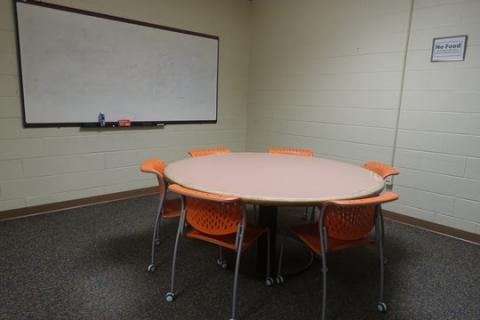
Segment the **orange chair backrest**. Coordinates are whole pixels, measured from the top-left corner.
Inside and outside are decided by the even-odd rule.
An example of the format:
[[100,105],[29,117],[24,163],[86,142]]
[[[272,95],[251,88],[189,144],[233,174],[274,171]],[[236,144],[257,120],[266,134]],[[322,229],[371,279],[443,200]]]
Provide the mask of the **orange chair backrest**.
[[367,169],[376,173],[382,177],[384,179],[389,176],[396,175],[400,173],[398,169],[380,162],[376,161],[368,161],[361,166],[366,169]]
[[148,173],[152,173],[156,175],[159,185],[161,189],[160,191],[164,193],[166,185],[164,178],[164,171],[166,166],[165,162],[159,159],[149,159],[144,161],[140,166],[140,170],[143,172]]
[[236,233],[238,225],[242,222],[242,206],[238,203],[224,203],[200,200],[193,198],[186,198],[186,207],[187,213],[186,220],[195,229],[203,233],[211,235],[226,235]]
[[268,149],[268,153],[273,154],[286,154],[304,156],[309,157],[313,157],[313,151],[309,149],[292,148],[282,147],[271,147]]
[[231,152],[231,149],[227,147],[214,147],[210,148],[198,149],[191,150],[188,152],[190,156],[194,157],[201,156],[209,155],[214,154],[218,154],[227,153]]
[[325,218],[324,222],[327,228],[328,236],[335,239],[348,241],[362,239],[372,230],[375,224],[375,216],[377,207],[383,203],[394,201],[398,199],[398,195],[393,192],[387,192],[378,196],[374,197],[359,199],[349,200],[333,201],[326,204]]
[[169,185],[169,190],[178,194],[185,196],[187,214],[186,219],[189,224],[195,229],[203,233],[211,235],[227,235],[237,232],[237,227],[242,221],[243,213],[243,209],[239,198],[235,197],[225,196],[198,191],[186,188],[176,184]]

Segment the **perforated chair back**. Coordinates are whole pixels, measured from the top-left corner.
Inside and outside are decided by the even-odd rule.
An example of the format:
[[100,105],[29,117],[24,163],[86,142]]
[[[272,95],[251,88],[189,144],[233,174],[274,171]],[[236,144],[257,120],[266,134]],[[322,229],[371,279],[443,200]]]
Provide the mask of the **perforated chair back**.
[[361,166],[366,169],[367,169],[376,173],[382,177],[384,179],[385,179],[390,176],[397,175],[401,172],[398,169],[383,163],[376,161],[368,161]]
[[326,225],[329,237],[340,240],[357,240],[366,236],[373,228],[375,224],[375,209],[372,205],[367,207],[350,208],[338,207],[330,207],[325,218],[325,225]]
[[398,195],[393,192],[387,192],[378,196],[368,198],[351,200],[332,201],[325,204],[324,223],[327,229],[328,237],[333,239],[349,241],[362,239],[368,235],[375,225],[375,215],[377,207],[383,203],[394,201],[398,199]]
[[227,153],[231,152],[231,149],[227,147],[214,147],[210,148],[198,149],[189,150],[188,154],[193,157],[209,155],[214,154],[218,154]]
[[186,204],[187,208],[187,213],[186,220],[192,227],[203,233],[211,235],[225,235],[237,233],[237,228],[242,220],[242,208],[238,203],[232,204],[227,204],[200,200],[193,198],[187,198]]
[[309,157],[313,157],[313,151],[309,149],[292,148],[282,147],[272,147],[268,148],[268,153],[273,154],[286,154],[304,156]]
[[171,191],[185,196],[186,206],[186,220],[193,228],[203,233],[210,235],[226,235],[236,233],[238,225],[242,222],[243,210],[239,198],[224,196],[203,192],[192,190],[175,184],[168,186]]

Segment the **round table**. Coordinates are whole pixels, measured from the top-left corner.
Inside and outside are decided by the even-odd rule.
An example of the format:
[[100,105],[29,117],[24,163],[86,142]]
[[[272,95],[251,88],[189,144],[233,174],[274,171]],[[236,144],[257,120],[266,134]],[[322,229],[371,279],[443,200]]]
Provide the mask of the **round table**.
[[[196,190],[237,197],[246,203],[260,204],[259,224],[270,228],[272,235],[276,234],[277,220],[277,206],[305,206],[316,205],[329,200],[360,198],[379,193],[384,188],[384,181],[380,176],[371,171],[354,165],[327,159],[294,155],[259,153],[234,153],[229,153],[188,158],[169,164],[165,170],[165,176],[171,182]],[[250,267],[255,264],[255,273],[263,273],[265,269],[266,241],[259,241],[256,257],[258,261],[249,263]],[[286,264],[286,273],[296,273],[298,268],[303,263],[298,263],[289,272]],[[276,253],[275,235],[271,242],[272,253]],[[276,263],[272,263],[273,275],[275,271]]]

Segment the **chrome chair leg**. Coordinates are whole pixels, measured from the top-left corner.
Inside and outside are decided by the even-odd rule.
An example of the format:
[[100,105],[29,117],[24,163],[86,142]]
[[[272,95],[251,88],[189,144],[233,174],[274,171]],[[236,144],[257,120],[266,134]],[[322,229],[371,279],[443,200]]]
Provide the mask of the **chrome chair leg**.
[[271,243],[271,234],[269,229],[268,228],[266,232],[267,240],[267,253],[266,280],[266,285],[268,286],[272,286],[274,282],[273,278],[270,276],[271,264],[271,247],[270,249]]
[[322,268],[323,282],[322,303],[322,315],[321,320],[325,320],[326,314],[326,309],[327,287],[327,276],[328,268],[327,270],[326,252],[328,247],[327,238],[327,234],[325,226],[320,227],[320,238],[322,254]]
[[236,253],[237,251],[236,258],[234,276],[233,294],[232,301],[232,315],[230,320],[236,320],[236,306],[237,294],[238,278],[239,268],[243,242],[244,230],[245,226],[243,224],[239,224],[238,227],[237,231],[236,244]]
[[155,249],[159,240],[159,230],[160,224],[162,217],[162,209],[165,197],[161,197],[159,201],[157,212],[154,224],[154,228],[153,235],[151,250],[151,260],[149,266],[147,267],[147,271],[149,272],[153,272],[156,270],[155,261]]
[[387,312],[387,306],[384,300],[384,266],[383,237],[384,233],[383,226],[383,220],[382,213],[380,208],[377,209],[376,224],[376,239],[378,252],[379,256],[380,272],[380,280],[379,295],[379,299],[377,303],[377,311],[382,312]]
[[305,210],[303,217],[304,220],[310,220],[309,217],[309,207],[306,207]]
[[281,273],[282,266],[283,260],[284,249],[285,243],[286,235],[283,235],[282,237],[282,241],[281,243],[279,256],[278,261],[277,273],[276,280],[277,284],[281,284],[284,283],[284,279]]
[[224,258],[223,253],[223,248],[220,246],[218,246],[219,250],[219,255],[217,259],[217,265],[221,267],[222,269],[226,269],[228,268],[228,264],[226,259]]
[[166,293],[166,294],[165,298],[167,302],[171,302],[175,300],[175,295],[174,286],[175,274],[176,262],[179,240],[181,235],[182,235],[185,222],[185,214],[184,199],[182,196],[182,209],[177,231],[175,242],[174,249],[172,264],[171,285],[170,291]]
[[313,223],[315,222],[315,218],[316,208],[314,205],[311,209],[311,211],[310,222]]

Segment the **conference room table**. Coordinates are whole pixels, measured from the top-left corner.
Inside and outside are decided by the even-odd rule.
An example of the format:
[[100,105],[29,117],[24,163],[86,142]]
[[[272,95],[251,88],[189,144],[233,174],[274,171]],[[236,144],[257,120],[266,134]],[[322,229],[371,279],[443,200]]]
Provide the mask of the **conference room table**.
[[[165,168],[165,176],[169,181],[191,189],[223,195],[239,197],[245,204],[254,204],[259,206],[258,225],[268,227],[272,233],[271,250],[272,254],[271,275],[276,273],[277,226],[278,206],[313,206],[329,200],[349,199],[365,197],[381,192],[384,186],[384,181],[379,175],[362,167],[346,163],[322,158],[293,155],[245,152],[233,152],[188,158],[171,163]],[[294,274],[303,270],[313,261],[310,252],[298,242],[290,241],[289,251],[285,252],[284,274]],[[266,270],[267,241],[261,238],[254,253],[242,256],[242,272],[253,274],[264,274]]]

